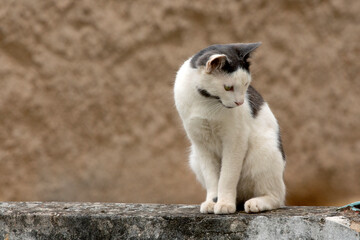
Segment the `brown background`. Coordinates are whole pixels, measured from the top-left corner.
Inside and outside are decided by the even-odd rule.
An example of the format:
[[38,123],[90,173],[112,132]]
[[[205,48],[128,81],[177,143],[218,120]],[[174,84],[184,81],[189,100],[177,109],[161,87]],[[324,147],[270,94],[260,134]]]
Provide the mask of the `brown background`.
[[284,145],[288,160],[285,176],[288,189],[288,203],[302,205],[335,205],[360,199],[360,110],[359,106],[360,96],[360,0],[285,1],[246,0],[242,1],[88,1],[2,0],[0,7],[0,201],[36,200],[49,201],[93,201],[179,203],[200,203],[205,194],[187,165],[188,143],[174,105],[172,88],[176,72],[183,61],[202,48],[215,43],[250,42],[259,41],[263,43],[252,59],[253,84],[269,103],[281,125]]

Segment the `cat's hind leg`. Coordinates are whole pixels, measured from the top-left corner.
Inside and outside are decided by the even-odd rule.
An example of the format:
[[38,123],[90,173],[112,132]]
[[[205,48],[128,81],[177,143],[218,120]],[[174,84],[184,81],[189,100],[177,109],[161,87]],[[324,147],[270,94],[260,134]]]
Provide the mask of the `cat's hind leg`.
[[245,202],[244,207],[245,212],[250,213],[255,213],[278,208],[284,205],[285,197],[285,185],[283,179],[283,171],[285,166],[285,162],[282,158],[281,154],[277,149],[265,151],[265,149],[261,149],[264,151],[256,151],[256,153],[250,154],[249,159],[247,159],[247,163],[253,166],[246,166],[251,173],[249,177],[250,177],[253,184],[253,193],[251,198]]
[[245,202],[244,207],[245,212],[249,213],[251,212],[255,213],[278,208],[284,205],[285,195],[285,186],[282,179],[282,176],[275,176],[273,175],[266,178],[259,179],[255,184],[255,192],[254,197],[250,199]]
[[268,195],[264,195],[266,196],[257,197],[250,199],[249,200],[245,202],[244,208],[245,212],[250,213],[255,213],[278,208],[282,205],[280,200],[278,198]]

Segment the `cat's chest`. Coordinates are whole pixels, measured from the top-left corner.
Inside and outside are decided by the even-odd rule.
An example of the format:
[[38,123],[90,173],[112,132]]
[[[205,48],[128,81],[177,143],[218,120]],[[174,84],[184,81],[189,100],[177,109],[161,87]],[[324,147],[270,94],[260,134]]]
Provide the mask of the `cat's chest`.
[[187,131],[191,139],[192,139],[197,142],[199,142],[208,146],[208,147],[219,148],[221,147],[223,137],[226,131],[226,129],[223,123],[221,122],[208,120],[208,119],[197,118],[193,118],[188,121]]

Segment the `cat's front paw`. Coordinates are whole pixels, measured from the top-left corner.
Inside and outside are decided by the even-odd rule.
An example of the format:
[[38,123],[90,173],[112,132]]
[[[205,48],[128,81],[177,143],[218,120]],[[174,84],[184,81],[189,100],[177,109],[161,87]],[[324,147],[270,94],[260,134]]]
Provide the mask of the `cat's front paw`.
[[230,214],[235,212],[236,210],[236,205],[231,203],[221,202],[217,202],[215,205],[214,209],[214,213],[217,214]]
[[202,203],[200,207],[200,212],[203,213],[214,213],[214,207],[215,203],[212,201],[206,201]]

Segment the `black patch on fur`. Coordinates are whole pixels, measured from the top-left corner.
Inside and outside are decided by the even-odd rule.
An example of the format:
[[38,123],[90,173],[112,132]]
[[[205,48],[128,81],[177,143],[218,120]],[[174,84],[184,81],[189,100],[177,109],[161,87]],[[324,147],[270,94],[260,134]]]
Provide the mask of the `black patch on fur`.
[[242,68],[249,72],[250,63],[248,62],[251,52],[255,50],[261,43],[249,43],[247,44],[235,44],[213,45],[208,47],[202,50],[193,56],[190,63],[192,68],[196,68],[200,66],[205,66],[210,57],[214,54],[226,54],[227,59],[224,65],[221,70],[228,73],[231,73],[235,71],[239,68]]
[[278,135],[278,147],[282,155],[283,160],[286,161],[286,158],[285,153],[283,147],[281,136],[280,130],[279,128]]
[[201,95],[207,98],[211,98],[219,100],[221,98],[217,96],[215,96],[210,94],[207,90],[198,88],[199,89],[197,89],[200,94]]
[[253,117],[253,118],[257,118],[256,117],[259,111],[264,103],[264,100],[260,94],[250,85],[247,91],[248,95],[248,99],[250,104],[251,109],[251,113]]
[[216,198],[213,198],[213,202],[216,203],[218,199],[218,197],[214,197]]

